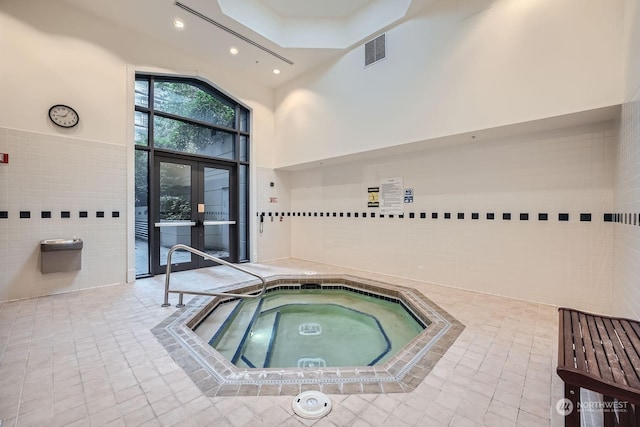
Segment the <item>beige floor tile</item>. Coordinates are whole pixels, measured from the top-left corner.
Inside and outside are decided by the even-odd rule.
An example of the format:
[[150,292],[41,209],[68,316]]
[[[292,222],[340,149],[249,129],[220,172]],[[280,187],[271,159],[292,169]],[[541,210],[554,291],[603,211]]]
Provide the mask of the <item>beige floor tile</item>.
[[[554,372],[557,355],[557,309],[553,307],[384,276],[296,260],[283,260],[255,267],[262,271],[292,272],[296,271],[345,272],[417,288],[463,323],[466,328],[421,384],[410,393],[351,395],[330,395],[334,407],[328,416],[318,421],[306,421],[292,414],[291,397],[205,397],[157,340],[150,330],[175,311],[175,307],[161,308],[163,277],[140,280],[135,283],[0,304],[0,419],[4,419],[2,427],[17,425],[158,426],[303,426],[308,425],[334,427],[353,426],[514,426],[562,425],[562,418],[549,408],[563,395],[562,383]],[[204,271],[175,273],[176,284],[201,282],[217,275],[221,282],[234,280],[235,274],[223,268]]]

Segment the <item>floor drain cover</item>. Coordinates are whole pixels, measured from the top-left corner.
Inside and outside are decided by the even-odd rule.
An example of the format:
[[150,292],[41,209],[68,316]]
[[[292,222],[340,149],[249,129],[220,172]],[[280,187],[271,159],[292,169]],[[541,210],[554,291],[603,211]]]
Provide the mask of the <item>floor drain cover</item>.
[[332,407],[330,399],[323,393],[316,391],[306,391],[295,397],[292,406],[294,412],[299,416],[308,419],[315,419],[323,417],[329,413]]

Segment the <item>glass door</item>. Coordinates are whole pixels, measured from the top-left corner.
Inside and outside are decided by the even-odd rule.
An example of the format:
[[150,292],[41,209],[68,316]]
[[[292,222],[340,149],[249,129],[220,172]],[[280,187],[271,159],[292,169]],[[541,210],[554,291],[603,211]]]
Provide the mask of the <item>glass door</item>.
[[[154,216],[155,245],[154,252],[154,274],[161,274],[165,272],[168,252],[174,244],[184,244],[219,258],[235,262],[232,255],[237,251],[234,245],[237,213],[233,208],[235,204],[232,195],[236,193],[232,187],[235,180],[234,170],[230,167],[212,162],[205,162],[167,156],[157,156],[155,163],[155,182],[157,198]],[[215,265],[215,263],[185,251],[177,250],[172,255],[172,272]]]

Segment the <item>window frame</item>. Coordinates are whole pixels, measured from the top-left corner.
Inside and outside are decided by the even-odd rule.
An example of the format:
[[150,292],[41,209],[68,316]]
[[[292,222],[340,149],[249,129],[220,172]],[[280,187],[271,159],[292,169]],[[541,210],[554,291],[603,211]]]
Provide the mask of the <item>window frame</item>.
[[[155,156],[165,154],[196,159],[212,160],[226,165],[234,169],[235,185],[237,192],[233,209],[238,212],[237,231],[234,235],[234,253],[230,255],[231,261],[237,263],[250,262],[250,182],[251,170],[250,166],[251,128],[251,110],[239,102],[207,82],[195,77],[182,77],[153,74],[140,72],[135,74],[134,89],[136,81],[148,81],[147,107],[138,104],[134,92],[134,115],[138,112],[147,115],[147,145],[140,145],[136,143],[134,129],[134,149],[136,153],[140,150],[147,152],[147,192],[148,208],[147,212],[148,244],[147,262],[149,272],[140,274],[136,273],[137,278],[153,276],[154,249],[156,244],[153,229],[153,213],[157,209],[152,179],[156,172],[154,167]],[[219,98],[224,103],[234,108],[234,127],[232,128],[154,109],[154,85],[156,81],[183,83],[190,84],[214,97]],[[232,134],[234,142],[233,159],[189,153],[184,151],[156,147],[154,140],[154,121],[156,116],[161,117]],[[241,184],[240,169],[246,167],[244,197],[242,197],[243,188]],[[245,247],[241,249],[241,239],[242,233],[240,228],[243,223],[246,238]],[[246,218],[240,218],[242,198],[247,206],[244,210]],[[246,146],[241,148],[241,137],[245,138]],[[242,125],[242,116],[246,117],[246,125]],[[246,159],[240,159],[243,152]],[[245,254],[245,258],[240,258],[241,253]]]

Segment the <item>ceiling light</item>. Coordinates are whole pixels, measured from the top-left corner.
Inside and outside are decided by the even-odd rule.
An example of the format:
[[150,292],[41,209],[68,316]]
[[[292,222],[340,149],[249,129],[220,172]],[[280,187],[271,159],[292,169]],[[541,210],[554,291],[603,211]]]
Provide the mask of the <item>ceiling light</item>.
[[185,24],[184,23],[181,19],[174,19],[174,23],[173,21],[174,26],[178,29],[180,29],[184,28]]
[[231,47],[229,51],[231,55],[237,55],[239,52],[239,50],[235,47]]
[[275,69],[274,68],[273,73],[277,75],[278,74],[280,74],[280,70],[279,69]]

